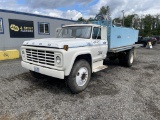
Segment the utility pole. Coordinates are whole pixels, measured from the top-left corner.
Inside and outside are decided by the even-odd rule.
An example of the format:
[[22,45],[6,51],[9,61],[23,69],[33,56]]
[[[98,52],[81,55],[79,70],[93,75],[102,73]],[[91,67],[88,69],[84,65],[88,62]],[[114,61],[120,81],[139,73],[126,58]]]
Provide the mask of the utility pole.
[[123,27],[124,25],[124,10],[121,11],[123,15]]

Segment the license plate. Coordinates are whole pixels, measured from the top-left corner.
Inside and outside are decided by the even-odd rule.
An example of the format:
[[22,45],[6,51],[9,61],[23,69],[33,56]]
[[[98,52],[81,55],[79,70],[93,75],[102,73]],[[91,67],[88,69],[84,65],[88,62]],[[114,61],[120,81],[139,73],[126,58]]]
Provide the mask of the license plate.
[[40,72],[39,67],[35,67],[34,65],[34,71],[38,73]]

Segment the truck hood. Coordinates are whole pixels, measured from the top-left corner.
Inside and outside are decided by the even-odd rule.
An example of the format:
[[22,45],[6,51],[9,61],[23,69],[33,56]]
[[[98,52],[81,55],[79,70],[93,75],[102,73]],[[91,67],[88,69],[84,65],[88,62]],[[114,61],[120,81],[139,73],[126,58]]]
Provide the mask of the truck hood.
[[91,41],[89,39],[75,38],[47,38],[43,39],[38,39],[27,41],[24,42],[23,45],[28,46],[48,47],[57,48],[62,48],[65,46],[63,45],[67,45],[70,47],[68,48],[79,47],[88,46],[92,45]]

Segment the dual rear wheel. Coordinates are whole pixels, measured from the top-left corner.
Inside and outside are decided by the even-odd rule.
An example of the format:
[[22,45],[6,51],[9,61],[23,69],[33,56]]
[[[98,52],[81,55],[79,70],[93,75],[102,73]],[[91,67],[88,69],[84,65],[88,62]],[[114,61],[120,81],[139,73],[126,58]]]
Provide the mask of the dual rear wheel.
[[134,50],[132,49],[130,50],[129,50],[125,52],[119,54],[119,58],[117,59],[119,59],[119,63],[124,66],[129,67],[131,67],[134,61]]

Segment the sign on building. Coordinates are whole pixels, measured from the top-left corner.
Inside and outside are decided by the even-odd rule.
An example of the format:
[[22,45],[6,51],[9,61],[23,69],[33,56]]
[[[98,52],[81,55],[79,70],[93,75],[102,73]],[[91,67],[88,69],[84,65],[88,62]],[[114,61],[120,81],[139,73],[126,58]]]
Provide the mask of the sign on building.
[[34,38],[34,26],[33,21],[20,20],[16,19],[9,19],[9,23],[10,35],[11,38]]

